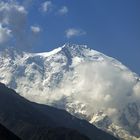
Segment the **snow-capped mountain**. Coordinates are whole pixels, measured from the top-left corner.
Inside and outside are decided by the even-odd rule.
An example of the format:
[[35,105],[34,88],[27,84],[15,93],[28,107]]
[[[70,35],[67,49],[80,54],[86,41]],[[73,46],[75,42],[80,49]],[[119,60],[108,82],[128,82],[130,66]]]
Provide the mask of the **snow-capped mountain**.
[[86,45],[75,45],[65,44],[65,45],[54,50],[50,52],[40,53],[32,53],[24,52],[14,49],[6,49],[0,52],[0,82],[4,83],[10,87],[16,90],[21,95],[30,100],[36,102],[44,104],[48,104],[56,107],[65,109],[72,114],[78,117],[83,118],[94,124],[100,128],[111,133],[120,138],[127,140],[138,140],[140,136],[140,79],[136,74],[132,72],[125,66],[115,59],[107,56],[97,51],[89,49]]

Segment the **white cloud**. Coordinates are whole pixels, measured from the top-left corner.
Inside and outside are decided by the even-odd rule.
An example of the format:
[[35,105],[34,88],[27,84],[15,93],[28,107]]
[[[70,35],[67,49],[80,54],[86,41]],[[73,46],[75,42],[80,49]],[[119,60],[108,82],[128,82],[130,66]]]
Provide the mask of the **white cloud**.
[[39,33],[41,30],[39,26],[31,26],[30,28],[33,33]]
[[[33,35],[33,31],[35,33],[40,32],[40,28],[38,27],[32,26],[34,27],[30,27],[31,29],[32,30],[28,30],[28,12],[26,8],[22,5],[20,4],[15,0],[9,0],[11,1],[3,2],[5,1],[0,2],[0,23],[4,29],[1,28],[1,42],[5,42],[8,43],[3,46],[12,46],[17,47],[21,49],[30,49],[33,47],[31,46],[36,46],[37,42],[38,39]],[[8,39],[9,35],[13,36],[12,37],[9,41]]]
[[65,6],[64,6],[60,9],[59,9],[58,13],[61,15],[66,15],[68,12],[69,11],[67,7]]
[[0,24],[6,28],[5,30],[5,32],[7,28],[7,34],[4,35],[9,35],[9,32],[13,34],[12,35],[14,39],[15,41],[16,39],[16,45],[20,45],[21,46],[22,44],[25,45],[25,38],[27,38],[27,36],[25,32],[26,28],[27,17],[27,13],[28,13],[25,8],[21,5],[19,5],[16,1],[2,2],[4,1],[0,2]]
[[0,22],[3,24],[9,25],[10,24],[15,25],[15,27],[23,22],[24,19],[27,13],[27,12],[24,7],[15,2],[11,1],[12,2],[0,2]]
[[47,1],[43,3],[42,2],[41,8],[43,12],[48,12],[52,9],[53,5],[51,1]]
[[[77,100],[84,104],[85,104],[95,112],[98,110],[103,110],[107,111],[107,108],[113,108],[113,110],[118,110],[124,107],[128,103],[130,98],[132,99],[131,102],[135,96],[133,93],[133,87],[135,84],[135,80],[134,82],[133,78],[131,74],[131,80],[123,75],[127,74],[129,78],[130,77],[129,73],[122,72],[118,69],[110,64],[105,62],[99,63],[94,62],[89,63],[87,62],[79,65],[80,66],[75,67],[74,71],[75,72],[71,74],[75,77],[74,82],[75,82],[73,85],[73,81],[74,80],[70,79],[69,74],[67,74],[60,88],[61,90],[63,90],[58,93],[62,93],[62,98],[65,94],[66,97],[68,95],[73,96],[73,100]],[[75,90],[75,93],[73,94],[72,90]],[[133,94],[131,96],[130,92],[131,93]]]
[[134,91],[135,96],[139,99],[140,97],[140,82],[138,82],[134,87],[133,89]]
[[1,23],[0,26],[0,44],[2,44],[9,40],[9,39],[12,35],[11,34],[11,30],[5,27],[2,27]]
[[81,36],[86,34],[86,32],[80,29],[71,28],[65,31],[67,39],[68,38],[70,38],[76,36]]

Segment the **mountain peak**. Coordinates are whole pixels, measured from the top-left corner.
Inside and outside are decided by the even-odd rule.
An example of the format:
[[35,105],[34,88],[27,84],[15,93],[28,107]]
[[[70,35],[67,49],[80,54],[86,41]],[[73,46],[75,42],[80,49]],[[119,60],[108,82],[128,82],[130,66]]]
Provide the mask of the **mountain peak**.
[[54,55],[61,52],[68,52],[72,54],[77,54],[85,49],[88,49],[87,45],[80,45],[68,43],[66,43],[61,47],[59,47],[51,51],[47,52],[35,53],[35,55],[40,55],[46,57],[50,57],[48,56]]
[[63,48],[76,49],[84,49],[88,48],[87,45],[82,45],[69,43],[65,43],[62,47]]
[[[123,109],[127,108],[128,103],[135,102],[140,106],[140,103],[136,101],[140,99],[140,83],[139,78],[136,74],[132,72],[126,67],[121,63],[115,59],[99,52],[91,49],[84,45],[79,45],[67,43],[62,46],[50,52],[36,53],[31,53],[23,52],[23,54],[15,50],[14,57],[6,57],[10,55],[0,55],[0,82],[2,82],[14,89],[26,98],[32,101],[40,103],[45,104],[55,105],[64,109],[69,110],[69,112],[74,114],[78,114],[78,116],[86,116],[85,118],[93,118],[92,116],[101,110],[106,114],[109,119],[114,124],[118,121],[117,125],[121,127],[120,119],[116,112],[122,112]],[[123,126],[123,130],[127,130],[127,126]],[[137,123],[133,125],[137,128],[139,127]],[[129,125],[130,131],[133,127]],[[12,53],[13,50],[10,51],[7,53]],[[116,116],[114,120],[112,116]],[[111,130],[113,131],[114,126]],[[103,119],[104,122],[104,116]]]
[[48,57],[57,53],[61,51],[62,49],[62,47],[59,47],[49,52],[45,52],[37,53],[33,53],[36,55],[40,55],[46,57]]

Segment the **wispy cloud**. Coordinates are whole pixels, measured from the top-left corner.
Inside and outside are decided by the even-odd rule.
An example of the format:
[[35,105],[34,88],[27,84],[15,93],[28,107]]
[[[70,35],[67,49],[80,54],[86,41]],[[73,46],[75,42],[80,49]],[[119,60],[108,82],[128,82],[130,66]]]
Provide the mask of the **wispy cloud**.
[[58,10],[58,14],[61,15],[66,15],[67,14],[69,10],[68,11],[68,7],[64,6],[62,7]]
[[44,1],[46,2],[42,3],[41,8],[43,12],[48,12],[52,9],[53,5],[51,1]]
[[0,25],[0,44],[2,44],[9,40],[12,35],[11,34],[11,30],[5,27],[2,27],[1,23]]
[[71,28],[65,31],[65,33],[67,38],[70,38],[76,36],[81,36],[86,34],[87,33],[83,30],[81,29]]
[[41,30],[42,29],[38,26],[31,26],[30,28],[33,33],[39,33]]

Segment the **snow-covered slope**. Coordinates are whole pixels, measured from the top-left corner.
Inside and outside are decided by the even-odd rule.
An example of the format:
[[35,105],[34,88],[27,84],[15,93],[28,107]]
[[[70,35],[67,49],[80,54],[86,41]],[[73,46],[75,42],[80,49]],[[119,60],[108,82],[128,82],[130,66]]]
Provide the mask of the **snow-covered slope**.
[[12,49],[6,49],[0,52],[0,82],[2,82],[14,89],[23,96],[28,99],[35,102],[52,105],[61,108],[65,109],[76,116],[83,118],[94,124],[102,129],[111,133],[117,136],[126,140],[137,140],[140,136],[140,79],[136,74],[132,72],[126,67],[116,60],[101,53],[94,50],[88,48],[84,45],[75,45],[65,44],[65,45],[55,50],[50,52],[40,53],[34,53],[22,52],[18,50]]

